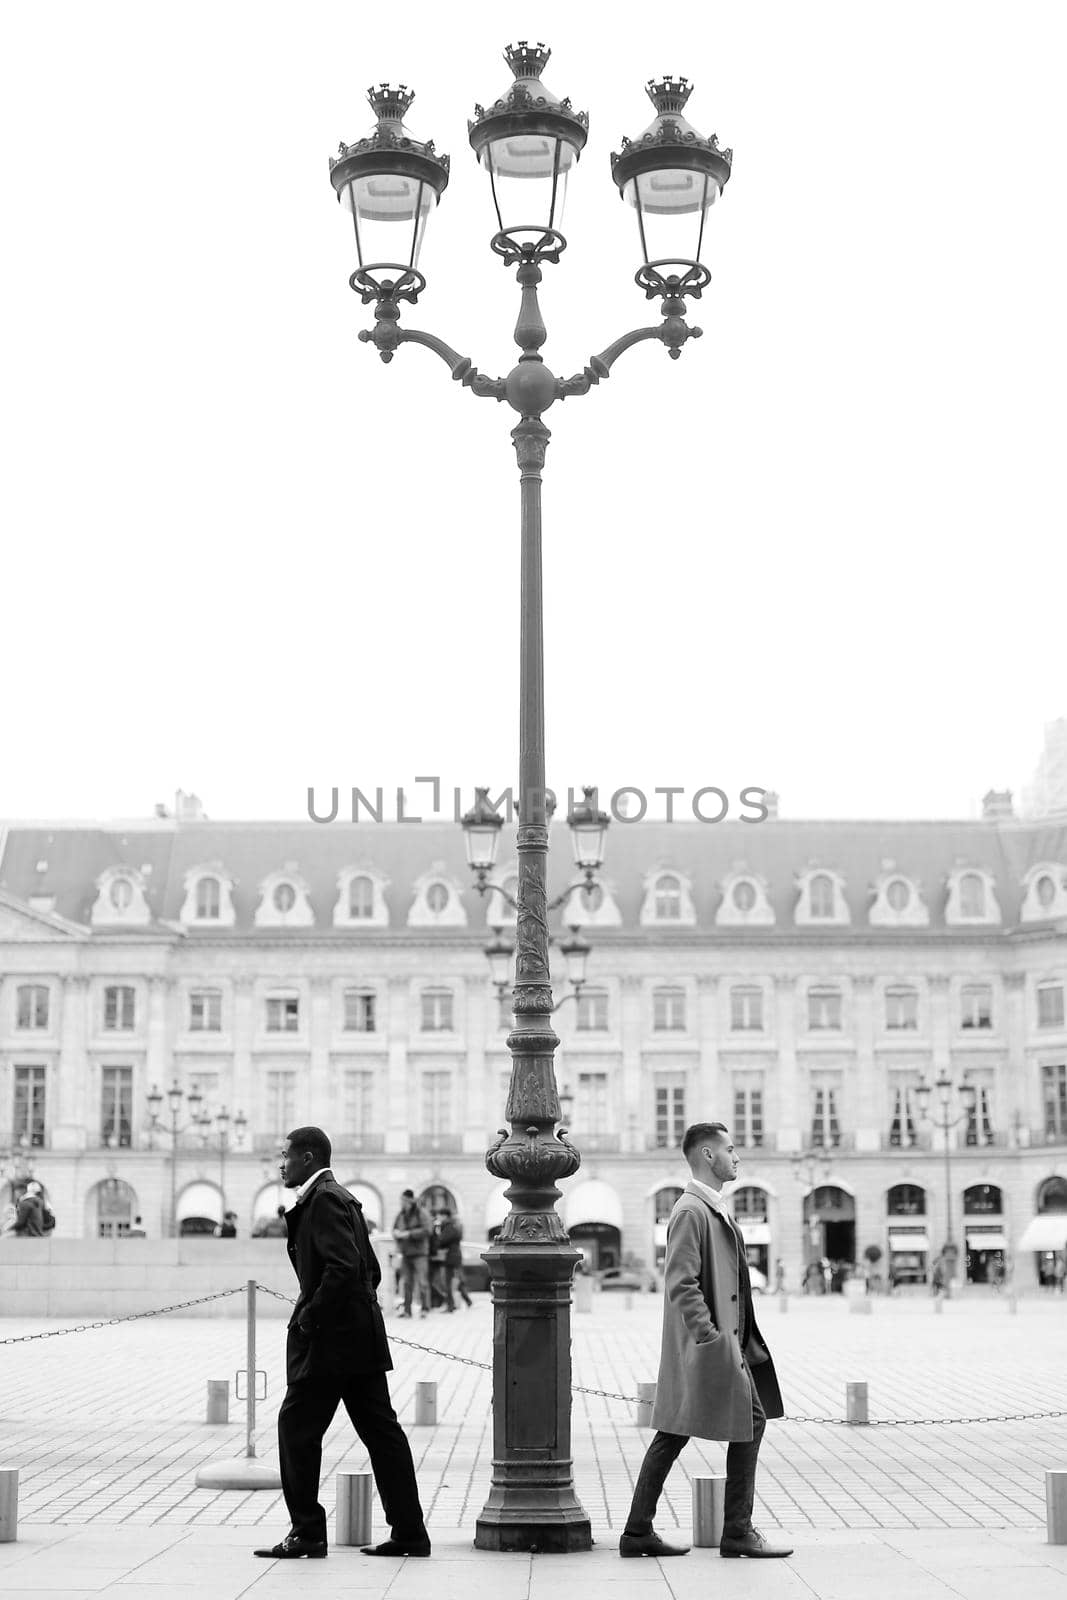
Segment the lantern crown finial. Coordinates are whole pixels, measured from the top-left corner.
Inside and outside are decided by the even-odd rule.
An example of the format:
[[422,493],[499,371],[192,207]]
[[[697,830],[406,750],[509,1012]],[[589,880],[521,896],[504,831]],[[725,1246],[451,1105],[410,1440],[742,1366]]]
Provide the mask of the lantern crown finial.
[[510,44],[504,48],[504,56],[516,79],[527,78],[539,80],[551,56],[551,49],[542,43],[532,44],[520,39],[517,44]]
[[650,79],[646,85],[646,93],[659,114],[679,114],[683,111],[692,92],[693,87],[685,76],[665,75],[661,80]]
[[367,98],[379,121],[402,121],[415,97],[414,91],[402,84],[392,86],[386,83],[382,83],[367,90]]

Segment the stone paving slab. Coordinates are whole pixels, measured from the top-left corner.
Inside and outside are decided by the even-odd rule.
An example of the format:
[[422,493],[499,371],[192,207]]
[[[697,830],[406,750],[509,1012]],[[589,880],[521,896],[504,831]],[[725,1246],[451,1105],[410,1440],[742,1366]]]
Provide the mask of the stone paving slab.
[[[231,1424],[211,1428],[204,1423],[207,1379],[231,1376],[244,1361],[243,1324],[167,1317],[0,1347],[0,1464],[19,1464],[21,1527],[122,1525],[127,1535],[192,1525],[200,1536],[228,1526],[284,1533],[286,1517],[277,1493],[198,1490],[193,1483],[198,1466],[244,1454],[244,1405],[231,1400]],[[841,1298],[791,1300],[784,1316],[768,1296],[759,1309],[791,1413],[842,1418],[846,1380],[867,1378],[872,1419],[971,1416],[1067,1409],[1067,1305],[1060,1299],[1023,1301],[1014,1316],[1004,1301],[960,1298],[935,1316],[927,1299],[879,1301],[870,1316],[854,1316]],[[786,1421],[769,1426],[761,1456],[756,1521],[793,1532],[847,1530],[853,1538],[886,1530],[1043,1530],[1045,1467],[1067,1466],[1067,1417],[1042,1421],[864,1428]],[[389,1318],[394,1347],[393,1395],[412,1442],[429,1519],[437,1537],[471,1531],[488,1489],[491,1451],[490,1374],[467,1362],[490,1360],[492,1311],[481,1296],[472,1311],[409,1322]],[[617,1536],[649,1433],[635,1427],[628,1402],[578,1392],[573,1417],[576,1485],[599,1539]],[[573,1316],[575,1383],[628,1395],[657,1371],[661,1308],[658,1296],[598,1296],[592,1313]],[[669,1478],[657,1523],[665,1534],[685,1530],[691,1520],[691,1474],[724,1469],[724,1446],[693,1440]],[[260,1324],[258,1361],[267,1372],[268,1400],[259,1407],[258,1458],[276,1464],[275,1419],[283,1388],[283,1327],[275,1319]],[[366,1456],[342,1412],[328,1435],[324,1459],[324,1502],[332,1512],[335,1469],[364,1470]],[[412,1427],[416,1381],[438,1381],[438,1424]],[[0,1322],[0,1338],[57,1326],[6,1321]]]

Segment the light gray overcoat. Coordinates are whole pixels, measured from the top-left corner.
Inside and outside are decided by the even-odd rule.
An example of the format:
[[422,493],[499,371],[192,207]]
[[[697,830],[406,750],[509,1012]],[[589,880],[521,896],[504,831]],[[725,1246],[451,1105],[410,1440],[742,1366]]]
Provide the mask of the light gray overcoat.
[[[726,1216],[720,1214],[692,1183],[688,1185],[673,1210],[667,1226],[661,1359],[651,1426],[672,1434],[728,1441],[752,1440],[752,1412],[749,1385],[743,1368],[740,1338],[738,1238]],[[773,1363],[752,1317],[745,1352],[757,1392],[767,1417],[782,1417],[783,1407]]]

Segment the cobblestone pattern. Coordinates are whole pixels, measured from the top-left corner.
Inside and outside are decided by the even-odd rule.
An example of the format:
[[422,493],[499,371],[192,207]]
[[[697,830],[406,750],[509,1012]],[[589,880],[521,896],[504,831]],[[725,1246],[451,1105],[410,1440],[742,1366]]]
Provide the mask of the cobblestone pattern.
[[[231,1398],[231,1423],[210,1428],[204,1420],[208,1378],[230,1378],[245,1360],[242,1324],[167,1317],[9,1347],[0,1366],[0,1454],[21,1468],[20,1523],[258,1524],[284,1528],[285,1512],[276,1494],[207,1491],[194,1488],[195,1471],[206,1461],[243,1455],[245,1407]],[[1014,1317],[1002,1301],[957,1300],[935,1317],[928,1301],[879,1302],[871,1316],[852,1316],[837,1298],[794,1302],[784,1316],[767,1300],[760,1321],[774,1352],[788,1407],[796,1412],[842,1417],[846,1380],[868,1380],[871,1417],[938,1417],[1067,1408],[1067,1304],[1024,1300]],[[1053,1421],[914,1428],[845,1428],[783,1422],[770,1424],[761,1455],[756,1520],[793,1529],[1043,1528],[1045,1466],[1064,1464],[1064,1423]],[[472,1528],[488,1489],[491,1457],[490,1374],[397,1344],[392,1389],[397,1411],[409,1429],[428,1515],[439,1530]],[[649,1432],[636,1428],[630,1406],[577,1393],[572,1417],[577,1492],[596,1528],[620,1528]],[[657,1297],[602,1297],[590,1315],[574,1314],[574,1382],[628,1393],[657,1372],[661,1303]],[[479,1360],[490,1360],[491,1308],[480,1296],[473,1310],[409,1323],[389,1319],[392,1334]],[[723,1470],[725,1446],[693,1440],[669,1479],[657,1524],[662,1531],[691,1524],[690,1473]],[[267,1371],[268,1399],[258,1407],[260,1459],[276,1462],[275,1416],[283,1391],[283,1326],[273,1320],[260,1324],[259,1365]],[[327,1437],[324,1459],[325,1502],[332,1510],[332,1471],[363,1469],[367,1459],[342,1410]],[[438,1425],[414,1428],[414,1383],[430,1378],[438,1382]],[[40,1329],[10,1320],[0,1323],[0,1338]]]

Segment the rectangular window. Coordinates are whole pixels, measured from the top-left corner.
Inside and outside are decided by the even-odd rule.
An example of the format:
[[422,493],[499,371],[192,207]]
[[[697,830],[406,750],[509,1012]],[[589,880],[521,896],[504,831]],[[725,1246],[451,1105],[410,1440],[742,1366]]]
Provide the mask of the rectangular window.
[[104,1066],[101,1072],[101,1144],[108,1148],[128,1148],[132,1145],[133,1085],[133,1070],[131,1066]]
[[514,1027],[513,998],[512,992],[508,990],[498,998],[498,1007],[497,1024],[499,1029],[509,1031]]
[[1067,1140],[1067,1063],[1047,1064],[1042,1067],[1042,1089],[1046,1138],[1050,1140]]
[[265,1076],[266,1124],[267,1130],[276,1135],[280,1143],[284,1142],[286,1134],[296,1124],[296,1072],[286,1071],[269,1071]]
[[842,1026],[842,996],[839,990],[831,988],[813,988],[808,991],[808,1028],[813,1031],[839,1031]]
[[916,1127],[910,1087],[906,1085],[897,1085],[894,1094],[894,1106],[889,1135],[889,1146],[896,1148],[913,1148],[917,1141]]
[[764,1134],[762,1099],[762,1088],[757,1086],[737,1086],[734,1092],[734,1118],[732,1131],[735,1144],[741,1148],[759,1148],[763,1146]]
[[659,988],[653,991],[653,1031],[684,1031],[686,1027],[686,992],[680,988]]
[[440,989],[427,989],[421,993],[421,1031],[452,1031],[454,1027],[453,1012],[453,995],[450,990]]
[[966,1030],[990,1030],[992,1026],[992,990],[990,985],[967,985],[961,989],[961,1009],[960,1028]]
[[22,985],[17,989],[16,1027],[20,1030],[47,1030],[49,1025],[49,989],[43,985]]
[[579,1073],[575,1099],[575,1134],[599,1135],[608,1132],[608,1078],[606,1073]]
[[811,1143],[814,1148],[837,1148],[840,1143],[840,1131],[836,1106],[836,1093],[833,1087],[816,1087],[813,1093],[813,1109]]
[[763,1031],[763,991],[756,987],[734,987],[730,994],[731,1016],[730,1026],[732,1031]]
[[661,1080],[656,1082],[654,1093],[655,1131],[655,1147],[659,1149],[679,1149],[686,1128],[685,1105],[685,1088],[683,1080]]
[[19,1146],[24,1139],[31,1148],[43,1148],[45,1141],[46,1089],[44,1065],[15,1066],[14,1074],[13,1124],[12,1129],[14,1143]]
[[135,1025],[135,992],[131,986],[107,986],[104,991],[104,1014],[103,1023],[105,1031],[132,1031]]
[[445,1071],[423,1072],[422,1079],[422,1113],[423,1133],[430,1136],[443,1136],[452,1133],[452,1073]]
[[887,988],[885,999],[886,1003],[886,1029],[892,1031],[916,1031],[918,1027],[918,992],[914,988],[906,987]]
[[1058,984],[1041,984],[1037,990],[1037,1002],[1038,1006],[1037,1023],[1039,1028],[1063,1029],[1065,1019],[1063,986]]
[[272,1032],[295,1033],[299,1031],[300,1023],[300,1005],[299,998],[294,996],[269,996],[266,1001],[266,1030]]
[[343,1091],[343,1124],[346,1132],[353,1135],[363,1135],[373,1130],[373,1095],[374,1075],[371,1071],[346,1070],[344,1074]]
[[969,1113],[965,1141],[968,1146],[990,1146],[994,1141],[990,1104],[990,1091],[988,1087],[979,1085],[976,1089],[975,1106]]
[[376,1031],[376,994],[371,990],[347,989],[344,993],[344,1027],[346,1031],[351,1031],[371,1033]]
[[199,989],[190,991],[189,1002],[189,1031],[220,1032],[222,1027],[222,991],[214,989]]
[[576,1020],[576,1028],[580,1031],[608,1031],[608,994],[606,990],[588,989],[578,995],[576,1002],[577,1013]]

